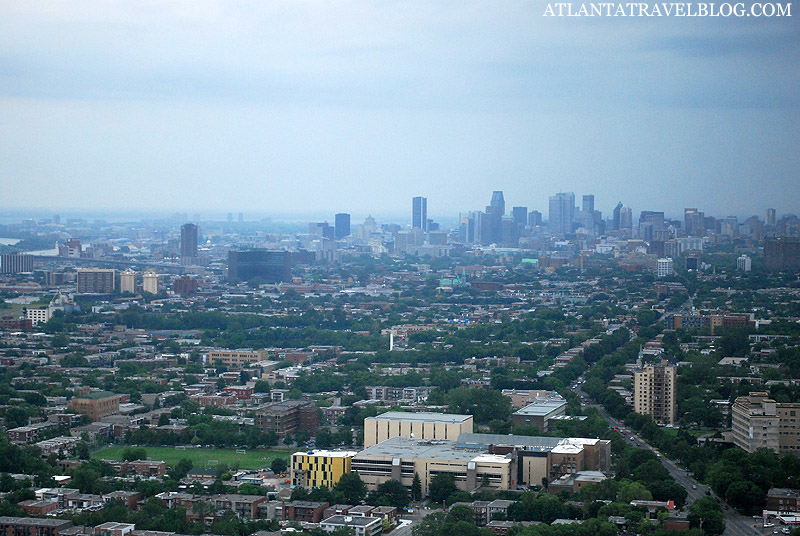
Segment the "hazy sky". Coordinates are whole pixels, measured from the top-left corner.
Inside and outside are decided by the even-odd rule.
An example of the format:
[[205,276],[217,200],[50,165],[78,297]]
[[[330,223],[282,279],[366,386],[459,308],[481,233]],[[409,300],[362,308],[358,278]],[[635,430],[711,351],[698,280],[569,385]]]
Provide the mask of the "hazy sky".
[[800,214],[800,5],[794,4],[791,18],[548,18],[543,0],[202,1],[30,1],[0,0],[0,210],[28,207],[146,209],[281,214],[295,212],[410,213],[411,196],[426,195],[430,217],[452,217],[459,211],[483,209],[495,189],[504,190],[507,207],[523,204],[546,213],[548,196],[560,190],[596,194],[596,207],[608,215],[618,200],[634,208],[680,213],[688,205],[715,215],[763,215],[767,206]]

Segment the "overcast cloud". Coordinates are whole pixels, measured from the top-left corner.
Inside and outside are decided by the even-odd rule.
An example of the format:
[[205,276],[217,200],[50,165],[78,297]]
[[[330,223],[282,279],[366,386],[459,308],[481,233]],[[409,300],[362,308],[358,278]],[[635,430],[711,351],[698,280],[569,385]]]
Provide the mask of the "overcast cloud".
[[688,205],[716,215],[762,215],[768,205],[784,212],[800,212],[800,11],[785,19],[545,18],[543,1],[164,1],[0,1],[0,210],[26,207],[155,209],[194,212],[397,214],[409,211],[412,195],[427,195],[430,216],[444,218],[487,205],[493,189],[505,190],[506,203],[546,211],[548,196],[558,191],[596,194],[596,207],[608,214],[618,200],[638,211],[663,209],[675,215]]

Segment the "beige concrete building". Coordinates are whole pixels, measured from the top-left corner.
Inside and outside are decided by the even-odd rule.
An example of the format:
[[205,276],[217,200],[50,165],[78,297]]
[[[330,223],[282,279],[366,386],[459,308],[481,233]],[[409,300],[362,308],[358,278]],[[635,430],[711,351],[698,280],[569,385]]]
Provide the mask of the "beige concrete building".
[[461,433],[473,433],[473,417],[469,415],[463,415],[432,413],[387,412],[377,416],[365,419],[364,426],[364,447],[368,448],[394,437],[400,437],[421,439],[456,440]]
[[427,493],[432,478],[441,473],[451,473],[454,477],[456,486],[460,489],[471,492],[487,481],[491,489],[510,489],[512,478],[512,456],[479,452],[472,450],[457,448],[455,440],[434,440],[395,436],[360,452],[352,459],[351,466],[352,471],[357,472],[369,490],[374,490],[382,483],[390,479],[399,481],[410,489],[415,473],[419,475],[421,481],[423,494]]
[[136,272],[130,269],[128,269],[120,273],[120,292],[123,293],[127,292],[135,295],[136,289]]
[[[228,367],[240,368],[258,362],[268,361],[274,354],[265,349],[255,350],[241,349],[237,350],[217,349],[212,349],[207,353],[206,363],[210,365],[219,363]],[[272,364],[277,366],[277,361],[272,362]]]
[[143,284],[142,291],[153,294],[157,294],[159,289],[158,280],[158,275],[153,272],[148,272],[143,274]]
[[676,403],[675,392],[677,384],[676,377],[676,369],[675,365],[660,364],[645,366],[642,370],[634,372],[633,392],[634,412],[652,416],[654,421],[659,424],[666,425],[674,424],[676,417]]
[[796,452],[800,451],[800,403],[779,403],[768,397],[767,392],[751,392],[749,396],[736,398],[732,408],[732,434],[734,444],[750,453],[760,448],[767,448],[776,452],[782,452],[789,451]]

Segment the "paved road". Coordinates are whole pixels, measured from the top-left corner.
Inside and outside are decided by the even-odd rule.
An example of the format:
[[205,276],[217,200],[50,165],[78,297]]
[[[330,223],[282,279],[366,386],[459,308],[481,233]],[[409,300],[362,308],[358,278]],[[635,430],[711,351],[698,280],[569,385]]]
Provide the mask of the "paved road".
[[413,527],[418,524],[426,515],[437,510],[428,510],[421,508],[416,508],[414,514],[409,514],[406,512],[400,513],[401,523],[391,532],[392,536],[411,536]]
[[[600,414],[613,427],[617,427],[624,436],[627,443],[631,445],[650,450],[656,454],[663,465],[669,472],[676,482],[685,488],[688,494],[685,510],[688,514],[688,506],[698,499],[708,494],[716,498],[722,504],[725,517],[726,528],[723,536],[764,536],[768,534],[772,536],[776,527],[763,527],[761,519],[756,519],[741,515],[732,508],[727,507],[724,501],[719,498],[710,487],[695,480],[686,470],[679,467],[676,463],[662,455],[658,450],[650,445],[641,437],[629,429],[621,422],[609,415],[605,408],[598,404],[588,404],[584,404],[596,408]],[[590,396],[578,388],[574,390],[583,399],[589,401]]]

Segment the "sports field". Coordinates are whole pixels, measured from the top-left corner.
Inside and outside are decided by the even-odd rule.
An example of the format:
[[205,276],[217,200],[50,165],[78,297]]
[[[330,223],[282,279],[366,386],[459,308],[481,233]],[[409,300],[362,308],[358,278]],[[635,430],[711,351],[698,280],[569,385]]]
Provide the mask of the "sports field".
[[[145,447],[147,452],[147,459],[165,461],[168,466],[173,466],[184,457],[193,462],[194,468],[217,467],[237,467],[241,469],[257,469],[268,468],[275,457],[284,457],[288,459],[292,451],[263,450],[259,449],[239,451],[235,449],[219,449],[167,447]],[[92,458],[101,459],[121,460],[125,446],[114,446],[92,452]]]

